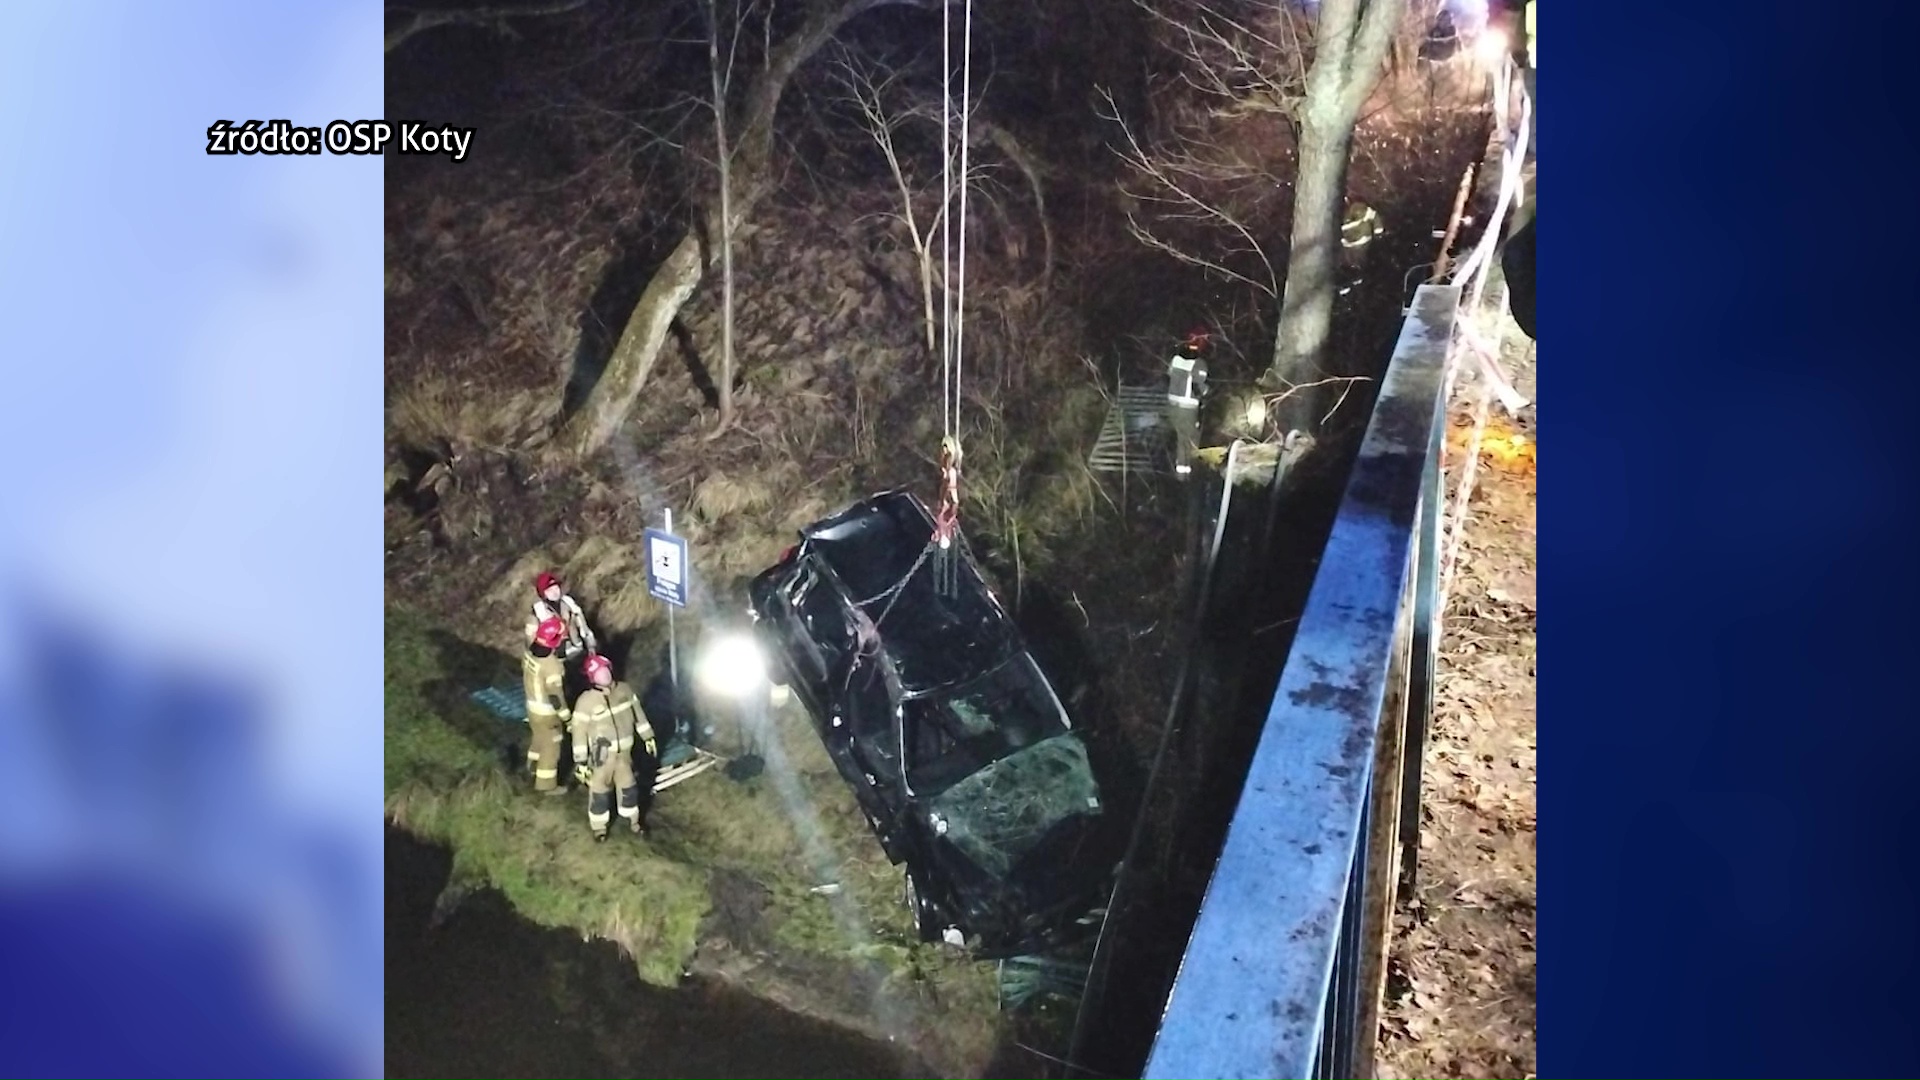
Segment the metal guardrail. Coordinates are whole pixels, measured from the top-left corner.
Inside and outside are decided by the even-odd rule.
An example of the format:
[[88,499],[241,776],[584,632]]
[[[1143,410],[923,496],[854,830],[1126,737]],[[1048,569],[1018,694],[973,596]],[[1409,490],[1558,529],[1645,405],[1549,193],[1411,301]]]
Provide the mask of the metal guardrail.
[[1405,320],[1323,557],[1144,1073],[1145,1078],[1370,1076],[1394,894],[1412,875],[1418,835],[1420,764],[1432,695],[1445,369],[1462,288],[1454,284],[1420,287]]

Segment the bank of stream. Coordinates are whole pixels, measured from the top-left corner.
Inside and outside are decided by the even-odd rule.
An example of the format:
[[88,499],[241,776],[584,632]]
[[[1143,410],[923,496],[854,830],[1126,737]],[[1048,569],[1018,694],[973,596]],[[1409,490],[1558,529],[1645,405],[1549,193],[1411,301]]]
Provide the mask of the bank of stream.
[[712,979],[690,978],[678,989],[647,985],[615,945],[531,924],[491,889],[470,894],[451,915],[434,925],[434,907],[452,868],[452,854],[388,826],[386,844],[386,1073],[395,1077],[902,1077],[928,1074],[926,1066],[899,1048],[793,1012]]

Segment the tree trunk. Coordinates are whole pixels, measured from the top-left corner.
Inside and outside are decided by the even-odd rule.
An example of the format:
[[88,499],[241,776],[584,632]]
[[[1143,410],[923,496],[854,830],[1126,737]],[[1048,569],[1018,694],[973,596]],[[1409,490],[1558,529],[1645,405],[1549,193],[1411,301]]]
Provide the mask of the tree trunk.
[[730,196],[731,180],[730,158],[727,137],[725,80],[722,76],[719,58],[719,23],[718,0],[709,0],[709,50],[717,150],[720,218],[719,240],[722,265],[722,333],[720,378],[717,385],[719,416],[713,435],[717,436],[729,427],[733,419],[732,385],[734,376],[734,282],[732,264],[734,222]]
[[[564,457],[583,458],[603,447],[620,425],[646,383],[674,318],[698,285],[713,257],[724,223],[717,212],[706,216],[703,229],[690,228],[649,282],[627,322],[604,371],[579,410],[564,423],[554,442],[554,452]],[[745,221],[772,184],[773,122],[784,89],[797,69],[823,47],[847,20],[875,7],[909,0],[824,0],[814,6],[805,24],[777,47],[769,63],[748,88],[730,170],[733,221]]]
[[[1298,163],[1289,260],[1274,354],[1266,379],[1277,391],[1325,377],[1323,362],[1331,325],[1346,174],[1359,112],[1378,81],[1406,0],[1323,0],[1317,23],[1314,50],[1298,132]],[[1276,416],[1282,430],[1311,430],[1315,424],[1315,403],[1305,392],[1282,397]]]
[[923,320],[928,357],[938,358],[939,352],[937,337],[938,320],[934,300],[934,273],[929,239],[923,239],[915,229],[914,242],[919,263],[920,277],[923,296]]
[[677,314],[698,285],[704,269],[701,236],[690,227],[650,279],[624,329],[605,370],[579,410],[563,426],[555,447],[566,454],[584,458],[605,444],[623,420],[642,389]]
[[[1351,123],[1319,123],[1310,117],[1301,125],[1289,258],[1274,356],[1268,373],[1278,389],[1322,379],[1321,366],[1331,326],[1345,179],[1352,139]],[[1300,392],[1281,400],[1276,418],[1283,430],[1311,430],[1312,403]]]

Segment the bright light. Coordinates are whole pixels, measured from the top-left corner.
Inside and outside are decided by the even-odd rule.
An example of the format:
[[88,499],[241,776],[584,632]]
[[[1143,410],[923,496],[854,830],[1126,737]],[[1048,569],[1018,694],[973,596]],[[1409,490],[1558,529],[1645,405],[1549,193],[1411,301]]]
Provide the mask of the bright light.
[[754,639],[746,633],[727,633],[703,645],[695,675],[704,688],[713,693],[730,698],[743,698],[763,686],[766,678],[764,657]]
[[1496,28],[1484,32],[1476,41],[1474,47],[1477,58],[1489,67],[1498,67],[1510,54],[1510,41],[1506,32]]
[[1244,412],[1244,422],[1247,428],[1257,431],[1263,429],[1267,416],[1267,406],[1264,396],[1256,395],[1248,400]]

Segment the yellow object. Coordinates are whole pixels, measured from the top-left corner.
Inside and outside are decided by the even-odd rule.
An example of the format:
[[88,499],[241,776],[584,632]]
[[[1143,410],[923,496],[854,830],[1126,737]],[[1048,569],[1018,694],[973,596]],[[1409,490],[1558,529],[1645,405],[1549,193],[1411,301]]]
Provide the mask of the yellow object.
[[1343,247],[1350,249],[1363,246],[1384,233],[1384,225],[1378,213],[1370,206],[1357,200],[1348,202],[1341,230],[1341,242]]
[[618,797],[618,812],[635,832],[640,830],[640,788],[629,754],[637,735],[647,748],[650,756],[657,756],[652,728],[632,689],[618,680],[604,689],[591,688],[581,694],[574,707],[571,728],[575,762],[587,762],[589,748],[598,741],[608,744],[611,749],[597,765],[593,765],[585,782],[589,790],[588,815],[590,829],[597,835],[605,835]]
[[562,726],[571,716],[565,704],[563,687],[564,671],[561,661],[556,656],[535,657],[530,653],[523,656],[523,680],[530,735],[527,757],[530,770],[534,774],[536,790],[547,791],[558,788],[558,766],[562,745]]
[[1537,36],[1536,31],[1535,14],[1537,3],[1529,2],[1525,8],[1524,22],[1527,41],[1527,66],[1531,69],[1537,68],[1536,49]]

